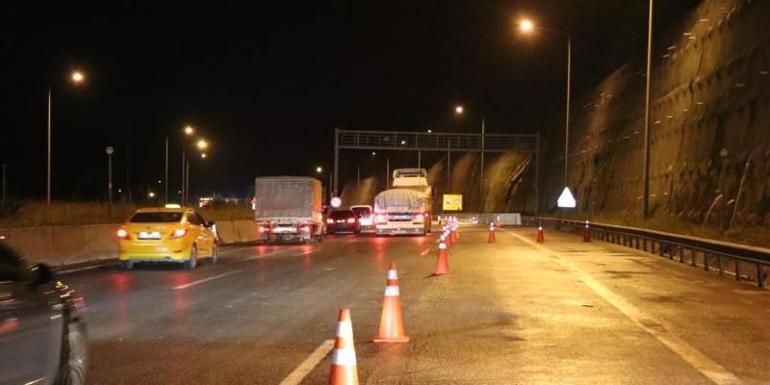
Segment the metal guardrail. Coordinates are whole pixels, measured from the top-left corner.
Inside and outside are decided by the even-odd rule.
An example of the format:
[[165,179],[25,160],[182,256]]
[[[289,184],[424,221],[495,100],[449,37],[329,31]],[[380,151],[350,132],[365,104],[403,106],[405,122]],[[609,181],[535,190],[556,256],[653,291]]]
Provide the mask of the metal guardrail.
[[566,219],[539,217],[522,217],[523,226],[536,226],[541,225],[545,228],[551,228],[580,235],[587,231],[592,239],[611,243],[659,255],[672,260],[676,259],[681,263],[687,263],[694,267],[701,267],[706,271],[716,271],[721,276],[727,274],[734,275],[736,281],[754,281],[759,288],[766,288],[768,272],[770,265],[770,250],[766,249],[667,233],[643,229],[589,222],[587,229],[586,222]]

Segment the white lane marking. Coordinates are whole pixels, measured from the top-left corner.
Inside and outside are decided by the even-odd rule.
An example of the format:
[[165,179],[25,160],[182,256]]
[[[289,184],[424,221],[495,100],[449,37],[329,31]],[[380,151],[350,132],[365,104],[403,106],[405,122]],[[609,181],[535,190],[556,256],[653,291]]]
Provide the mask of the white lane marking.
[[687,362],[694,368],[716,384],[725,385],[734,385],[745,383],[736,376],[682,339],[673,334],[661,323],[652,317],[646,314],[583,271],[560,253],[547,248],[512,231],[506,230],[505,231],[527,244],[550,255],[556,256],[562,264],[578,276],[583,283],[632,321],[638,326]]
[[312,353],[308,356],[306,360],[304,361],[282,381],[279,385],[299,385],[303,380],[314,368],[319,363],[331,352],[334,347],[335,340],[326,340]]
[[180,290],[185,289],[218,279],[243,271],[239,269],[213,276],[185,284],[176,286],[171,289]]

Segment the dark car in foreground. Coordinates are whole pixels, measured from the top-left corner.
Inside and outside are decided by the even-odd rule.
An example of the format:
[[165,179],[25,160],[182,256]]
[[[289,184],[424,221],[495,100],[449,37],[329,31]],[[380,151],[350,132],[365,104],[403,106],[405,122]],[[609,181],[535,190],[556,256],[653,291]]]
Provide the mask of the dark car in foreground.
[[87,345],[85,323],[81,311],[83,302],[69,287],[57,281],[47,266],[42,264],[29,266],[11,249],[0,243],[0,384],[80,385],[85,383],[87,364]]
[[326,230],[327,234],[348,233],[360,233],[360,223],[356,214],[350,210],[337,210],[330,213],[326,220]]

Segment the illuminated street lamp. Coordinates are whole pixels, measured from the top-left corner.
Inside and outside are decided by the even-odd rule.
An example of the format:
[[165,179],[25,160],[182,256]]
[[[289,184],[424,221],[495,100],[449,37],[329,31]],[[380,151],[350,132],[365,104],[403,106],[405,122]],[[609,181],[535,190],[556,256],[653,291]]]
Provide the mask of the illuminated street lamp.
[[535,25],[533,21],[529,19],[522,19],[518,24],[519,30],[523,33],[524,33],[528,34],[534,32],[535,28]]
[[[481,134],[480,139],[480,150],[481,148],[480,157],[479,190],[480,207],[479,208],[480,212],[483,211],[484,193],[484,178],[485,150],[485,118],[482,112],[479,117],[481,118],[480,125]],[[447,186],[451,186],[451,152],[448,146],[447,151]],[[455,107],[455,114],[460,115],[464,114],[464,108],[461,104]]]
[[[52,107],[52,85],[49,83],[47,102],[47,164],[46,187],[46,203],[50,205],[51,199],[51,194],[52,186],[51,188],[52,152],[52,113],[51,115]],[[73,84],[79,84],[84,82],[85,76],[83,72],[76,70],[70,74],[70,78]]]
[[85,80],[85,76],[82,72],[75,70],[77,71],[73,71],[71,75],[71,79],[73,82],[74,83],[80,83],[84,81]]
[[195,131],[193,127],[188,125],[183,130],[184,133],[189,136],[190,135],[192,135]]
[[568,187],[568,169],[570,122],[571,94],[571,74],[572,60],[571,37],[569,32],[547,28],[537,27],[533,21],[525,18],[518,21],[518,30],[523,34],[530,35],[537,30],[542,30],[564,36],[567,40],[566,69],[566,89],[565,118],[565,137],[563,181],[564,188],[562,196],[567,195],[573,197]]
[[206,157],[207,159],[207,154],[205,153],[201,153],[201,158],[205,159]]
[[207,149],[209,144],[208,143],[206,140],[202,139],[201,139],[197,141],[196,146],[199,148],[197,149],[203,150]]
[[321,174],[323,172],[323,168],[321,166],[317,166],[316,168],[316,172],[317,174]]

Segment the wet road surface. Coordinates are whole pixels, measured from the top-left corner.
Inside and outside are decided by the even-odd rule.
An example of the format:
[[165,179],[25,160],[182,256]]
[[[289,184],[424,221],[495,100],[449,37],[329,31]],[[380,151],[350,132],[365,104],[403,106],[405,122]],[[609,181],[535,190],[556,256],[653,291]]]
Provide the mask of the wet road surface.
[[[766,291],[655,256],[598,242],[582,243],[577,236],[549,233],[543,246],[536,243],[533,229],[501,229],[494,244],[488,244],[485,228],[463,228],[460,241],[450,249],[450,274],[432,278],[437,246],[435,236],[386,238],[343,236],[329,238],[324,244],[273,246],[235,246],[223,248],[219,265],[204,264],[191,273],[174,266],[145,266],[126,273],[111,267],[63,275],[63,279],[84,295],[88,310],[91,362],[89,384],[279,384],[327,340],[334,338],[338,307],[351,307],[361,384],[649,384],[770,383],[770,294]],[[408,344],[382,345],[370,342],[377,332],[387,268],[391,261],[398,263],[406,333],[412,339]],[[309,370],[302,384],[326,384],[329,368],[328,357]]]

